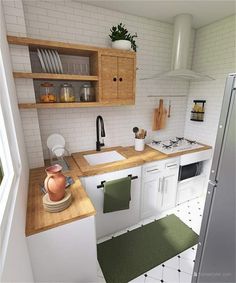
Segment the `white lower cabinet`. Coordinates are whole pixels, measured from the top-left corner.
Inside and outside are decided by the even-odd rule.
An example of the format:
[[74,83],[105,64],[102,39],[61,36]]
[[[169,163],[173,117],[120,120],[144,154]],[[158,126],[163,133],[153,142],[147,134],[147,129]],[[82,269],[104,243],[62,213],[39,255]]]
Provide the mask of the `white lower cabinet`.
[[207,179],[205,174],[201,174],[201,175],[190,178],[182,181],[178,183],[178,188],[177,199],[176,203],[179,204],[180,204],[189,200],[199,197],[203,194]]
[[179,158],[174,158],[166,160],[154,162],[144,165],[142,175],[143,178],[142,183],[141,206],[141,218],[143,219],[156,214],[157,213],[171,208],[175,206],[176,201],[177,185],[179,165]]
[[161,187],[159,191],[158,198],[158,205],[157,205],[160,211],[161,211],[173,208],[175,206],[176,202],[177,184],[178,176],[178,172],[175,172],[177,171],[173,169],[173,171],[169,170],[166,170],[163,175],[161,179]]
[[[139,222],[140,216],[140,202],[141,180],[141,166],[118,171],[103,174],[99,175],[81,178],[82,183],[96,210],[96,233],[97,239],[113,233],[117,232],[130,226],[134,225]],[[131,181],[131,198],[130,205],[129,209],[123,210],[107,213],[103,213],[103,209],[104,195],[103,188],[96,188],[104,181],[109,181],[121,178],[127,177],[129,175],[135,176],[138,178]]]
[[77,282],[81,283],[90,282],[97,282],[97,259],[95,230],[94,215],[86,218],[82,219],[35,234],[27,237],[28,245],[35,282]]

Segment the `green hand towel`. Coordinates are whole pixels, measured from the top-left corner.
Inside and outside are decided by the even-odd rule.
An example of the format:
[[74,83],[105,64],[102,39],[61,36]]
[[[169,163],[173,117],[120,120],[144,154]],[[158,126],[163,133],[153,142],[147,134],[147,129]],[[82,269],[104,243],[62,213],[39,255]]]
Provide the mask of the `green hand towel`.
[[129,177],[119,179],[105,182],[104,185],[104,199],[103,212],[105,213],[117,211],[127,209],[129,209],[129,203],[131,199],[131,178]]

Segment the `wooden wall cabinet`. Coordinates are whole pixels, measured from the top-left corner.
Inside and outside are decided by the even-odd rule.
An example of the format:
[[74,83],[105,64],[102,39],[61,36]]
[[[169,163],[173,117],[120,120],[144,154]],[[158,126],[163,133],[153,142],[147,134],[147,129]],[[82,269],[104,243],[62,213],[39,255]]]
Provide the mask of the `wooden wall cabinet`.
[[30,108],[39,108],[43,109],[48,108],[64,108],[89,107],[132,105],[135,103],[135,90],[136,68],[136,53],[131,51],[126,51],[109,48],[102,48],[91,46],[53,41],[52,41],[22,37],[8,36],[7,38],[9,44],[21,45],[28,46],[32,56],[37,56],[36,52],[38,48],[45,49],[52,49],[57,50],[60,56],[82,56],[89,58],[90,73],[85,75],[65,73],[61,74],[49,73],[42,72],[40,65],[37,69],[32,63],[32,72],[13,72],[14,78],[23,78],[36,80],[57,81],[71,81],[72,83],[76,81],[85,81],[90,82],[95,87],[96,95],[96,102],[88,102],[54,103],[23,103],[19,104],[19,108],[29,109]]
[[129,103],[135,101],[135,87],[136,67],[135,56],[130,57],[111,55],[101,54],[101,76],[100,80],[101,88],[101,101],[111,102],[114,101],[121,101]]

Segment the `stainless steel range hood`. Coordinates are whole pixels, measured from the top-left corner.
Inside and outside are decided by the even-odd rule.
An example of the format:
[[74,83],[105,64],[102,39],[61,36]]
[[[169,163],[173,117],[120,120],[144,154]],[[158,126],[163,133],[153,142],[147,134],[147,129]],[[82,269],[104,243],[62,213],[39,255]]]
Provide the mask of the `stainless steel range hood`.
[[174,33],[172,53],[172,57],[171,70],[168,72],[159,74],[146,78],[140,79],[142,80],[153,79],[170,78],[184,80],[198,81],[209,80],[213,80],[213,78],[205,74],[202,74],[189,69],[188,66],[188,60],[189,50],[192,32],[192,15],[188,14],[180,14],[175,17],[174,28]]

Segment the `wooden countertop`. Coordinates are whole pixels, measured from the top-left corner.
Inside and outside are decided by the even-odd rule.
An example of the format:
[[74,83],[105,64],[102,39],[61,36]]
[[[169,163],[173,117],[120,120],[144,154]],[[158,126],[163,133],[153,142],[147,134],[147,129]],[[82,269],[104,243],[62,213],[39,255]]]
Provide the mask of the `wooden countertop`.
[[135,151],[133,146],[125,147],[114,147],[101,150],[103,152],[115,150],[125,157],[126,159],[121,161],[115,162],[92,166],[88,163],[83,155],[97,153],[95,150],[73,153],[72,156],[67,158],[71,170],[63,173],[67,176],[71,176],[75,182],[70,188],[73,197],[73,201],[70,207],[63,211],[58,213],[51,213],[47,212],[43,209],[42,194],[40,191],[40,184],[42,184],[46,176],[45,167],[38,168],[30,170],[30,175],[27,210],[26,225],[26,237],[64,224],[96,214],[95,208],[86,193],[80,182],[79,177],[96,175],[129,168],[139,166],[147,162],[151,162],[178,156],[185,154],[192,153],[204,150],[211,149],[211,147],[204,145],[204,147],[198,149],[190,150],[174,154],[167,155],[155,150],[148,146],[145,146],[145,150],[141,152]]
[[26,237],[64,224],[96,214],[95,208],[87,195],[78,178],[78,176],[81,176],[81,172],[71,157],[68,157],[67,160],[70,166],[71,170],[67,172],[64,172],[65,175],[70,176],[74,179],[75,183],[68,188],[72,194],[73,200],[72,204],[65,210],[61,212],[57,213],[50,213],[45,211],[43,207],[42,198],[42,194],[40,191],[40,184],[42,184],[46,176],[45,169],[44,167],[39,168],[30,170],[30,176],[28,196],[27,212],[26,221]]
[[213,148],[211,146],[203,145],[203,147],[197,149],[189,150],[173,154],[164,154],[146,145],[145,150],[141,152],[135,151],[133,146],[123,147],[115,147],[102,149],[101,152],[105,152],[115,150],[125,157],[126,159],[120,161],[109,163],[91,166],[84,157],[83,155],[99,153],[94,150],[74,153],[73,152],[72,156],[81,171],[82,176],[89,176],[101,174],[105,173],[124,169],[138,166],[148,162],[156,161],[172,157],[176,157],[181,155],[186,154],[197,152]]

